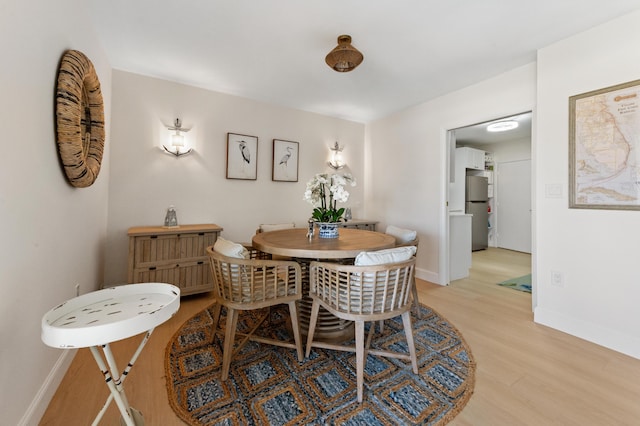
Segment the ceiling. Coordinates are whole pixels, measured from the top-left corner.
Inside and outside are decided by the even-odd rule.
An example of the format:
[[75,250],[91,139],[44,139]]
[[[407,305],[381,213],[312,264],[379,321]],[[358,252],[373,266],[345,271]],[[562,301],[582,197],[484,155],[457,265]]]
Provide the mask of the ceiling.
[[[509,141],[513,141],[523,139],[531,139],[532,113],[528,112],[513,116],[505,117],[490,121],[460,128],[454,131],[457,144],[466,146],[483,145]],[[486,129],[490,124],[507,120],[518,122],[518,127],[511,130],[500,132],[490,132]]]
[[[180,0],[87,0],[95,29],[113,68],[182,83],[278,105],[361,122],[371,121],[534,61],[538,49],[634,10],[640,6],[640,0],[452,0],[448,1],[422,0],[373,1],[369,0]],[[354,46],[364,54],[364,62],[351,73],[339,73],[332,70],[323,62],[326,54],[336,46],[340,34],[351,34]]]

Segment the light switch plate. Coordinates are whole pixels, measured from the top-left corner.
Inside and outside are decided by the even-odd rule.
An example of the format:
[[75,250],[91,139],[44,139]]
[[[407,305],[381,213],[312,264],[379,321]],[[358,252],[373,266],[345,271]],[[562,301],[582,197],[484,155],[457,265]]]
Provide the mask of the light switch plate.
[[562,184],[558,184],[556,183],[554,184],[546,184],[545,187],[545,194],[546,198],[562,198],[563,195]]

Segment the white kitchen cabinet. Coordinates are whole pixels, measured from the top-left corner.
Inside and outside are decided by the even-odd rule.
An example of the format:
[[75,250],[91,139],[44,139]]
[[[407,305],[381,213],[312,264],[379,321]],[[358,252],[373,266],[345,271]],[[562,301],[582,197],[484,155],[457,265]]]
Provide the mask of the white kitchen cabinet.
[[459,159],[461,163],[466,169],[481,170],[485,170],[485,151],[473,148],[467,147],[456,148],[456,163]]

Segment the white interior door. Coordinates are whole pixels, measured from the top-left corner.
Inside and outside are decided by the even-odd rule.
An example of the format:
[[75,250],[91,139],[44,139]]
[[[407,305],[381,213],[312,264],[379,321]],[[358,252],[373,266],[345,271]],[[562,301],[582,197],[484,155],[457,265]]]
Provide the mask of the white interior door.
[[496,200],[497,204],[497,243],[498,247],[524,252],[531,254],[531,160],[518,161],[498,163],[497,168],[498,177],[496,186],[497,194]]

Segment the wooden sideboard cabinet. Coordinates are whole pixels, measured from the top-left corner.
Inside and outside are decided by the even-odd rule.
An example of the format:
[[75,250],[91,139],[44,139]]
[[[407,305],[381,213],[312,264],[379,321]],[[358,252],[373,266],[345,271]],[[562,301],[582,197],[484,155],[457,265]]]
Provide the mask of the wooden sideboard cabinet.
[[365,220],[359,219],[353,219],[346,222],[339,222],[340,227],[348,228],[361,229],[372,231],[376,231],[376,225],[378,221]]
[[182,225],[178,227],[169,228],[160,226],[149,226],[133,227],[128,230],[129,242],[128,277],[128,283],[158,282],[172,284],[179,287],[183,296],[198,293],[212,291],[213,285],[208,258],[206,252],[206,247],[213,245],[223,228],[213,224],[202,224],[198,225]]

